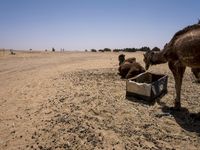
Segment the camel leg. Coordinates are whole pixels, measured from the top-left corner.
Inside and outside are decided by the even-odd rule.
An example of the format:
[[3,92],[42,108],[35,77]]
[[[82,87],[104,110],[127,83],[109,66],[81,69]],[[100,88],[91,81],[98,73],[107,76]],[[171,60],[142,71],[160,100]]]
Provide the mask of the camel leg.
[[126,76],[126,79],[130,78],[134,76],[134,72],[138,71],[139,73],[139,70],[135,67],[131,67]]
[[176,95],[175,102],[174,107],[175,105],[175,109],[179,109],[181,108],[181,104],[180,100],[181,96],[181,89],[183,76],[185,71],[186,67],[184,66],[180,63],[169,62],[168,64],[170,69],[172,72],[174,77],[175,83]]
[[130,69],[125,78],[127,79],[133,77],[131,76],[132,70],[132,69]]

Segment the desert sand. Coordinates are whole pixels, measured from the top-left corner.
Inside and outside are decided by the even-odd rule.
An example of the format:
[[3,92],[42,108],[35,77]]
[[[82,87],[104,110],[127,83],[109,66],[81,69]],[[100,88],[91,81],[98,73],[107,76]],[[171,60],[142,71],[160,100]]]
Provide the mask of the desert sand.
[[[120,78],[117,73],[118,63],[117,57],[121,53],[104,52],[106,53],[78,52],[16,52],[16,55],[9,55],[9,52],[0,52],[0,150],[12,150],[41,149],[45,150],[64,149],[92,149],[121,150],[126,149],[130,150],[139,149],[153,149],[157,150],[164,149],[178,149],[183,150],[200,149],[200,84],[194,82],[195,79],[189,68],[185,72],[182,90],[182,96],[181,100],[183,108],[179,112],[170,110],[173,105],[175,95],[174,82],[172,74],[168,68],[167,64],[157,65],[150,68],[150,72],[166,74],[169,76],[168,81],[168,93],[159,100],[154,103],[149,104],[139,100],[130,101],[125,97],[126,89],[126,80]],[[144,66],[142,51],[135,53],[123,53],[128,57],[135,56],[138,62]]]

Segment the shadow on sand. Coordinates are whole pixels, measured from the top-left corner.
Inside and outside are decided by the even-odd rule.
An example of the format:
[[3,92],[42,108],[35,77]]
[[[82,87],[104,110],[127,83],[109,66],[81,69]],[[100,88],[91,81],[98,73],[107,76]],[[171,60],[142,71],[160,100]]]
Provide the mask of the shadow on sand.
[[130,101],[144,104],[151,106],[155,104],[157,102],[162,103],[160,101],[162,97],[166,94],[167,94],[167,91],[164,92],[159,96],[156,98],[149,100],[143,100],[142,98],[138,98],[133,96],[126,95],[126,99]]
[[140,103],[143,104],[151,106],[155,104],[156,102],[156,100],[147,101],[140,98],[136,98],[132,96],[126,96],[126,99],[132,102]]
[[183,129],[188,131],[191,132],[196,132],[200,137],[200,112],[196,113],[191,113],[188,109],[183,107],[179,110],[175,110],[174,107],[165,106],[167,105],[165,103],[160,101],[161,99],[164,95],[161,95],[161,96],[151,101],[146,101],[132,97],[125,96],[127,100],[139,103],[148,105],[150,106],[156,104],[154,103],[158,103],[161,107],[162,113],[163,111],[163,116],[167,116],[169,115],[173,116],[176,121]]
[[191,132],[196,132],[200,137],[200,112],[196,113],[191,113],[187,108],[183,108],[183,106],[180,110],[176,110],[172,107],[164,106],[162,108],[163,113],[167,113],[173,116],[177,123],[184,129]]

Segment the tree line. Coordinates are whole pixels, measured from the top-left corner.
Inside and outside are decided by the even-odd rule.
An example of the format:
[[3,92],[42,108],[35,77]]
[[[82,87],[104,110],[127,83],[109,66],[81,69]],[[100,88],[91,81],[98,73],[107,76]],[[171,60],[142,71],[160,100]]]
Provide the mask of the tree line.
[[[145,46],[146,47],[136,48],[129,48],[119,49],[115,49],[111,50],[110,48],[98,49],[100,50],[92,49],[89,51],[93,52],[131,52],[144,51],[144,52],[152,50],[150,51],[159,51],[161,50],[157,47],[155,47],[151,49],[150,48]],[[89,50],[85,50],[86,52]]]

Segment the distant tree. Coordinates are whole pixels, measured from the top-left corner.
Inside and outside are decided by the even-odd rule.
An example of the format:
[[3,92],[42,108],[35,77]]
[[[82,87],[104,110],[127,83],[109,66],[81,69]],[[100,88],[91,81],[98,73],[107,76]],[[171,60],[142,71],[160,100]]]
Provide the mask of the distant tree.
[[123,53],[124,49],[115,49],[112,51],[118,52],[122,51]]
[[154,51],[159,51],[161,50],[157,47],[155,47],[151,50]]
[[109,48],[104,48],[104,52],[111,52],[111,49]]
[[104,52],[105,51],[101,49],[97,50],[100,52]]
[[97,52],[97,50],[95,49],[91,49],[91,52]]
[[47,52],[47,49],[45,49],[45,52]]
[[114,49],[113,52],[118,52],[120,51],[125,52],[130,52],[143,51],[147,51],[152,50],[148,47],[144,46],[145,47],[137,48],[130,48],[118,49]]
[[134,48],[125,48],[124,51],[127,52],[135,52],[138,51]]
[[148,47],[141,47],[141,48],[137,50],[141,51],[148,51],[152,50]]
[[86,52],[89,50],[85,49],[85,53]]
[[117,49],[113,49],[113,52],[119,52],[123,50]]
[[52,48],[52,52],[55,52],[55,48]]

